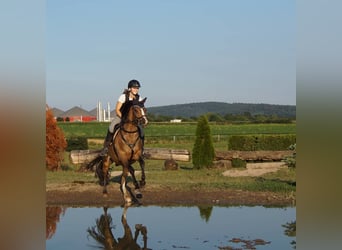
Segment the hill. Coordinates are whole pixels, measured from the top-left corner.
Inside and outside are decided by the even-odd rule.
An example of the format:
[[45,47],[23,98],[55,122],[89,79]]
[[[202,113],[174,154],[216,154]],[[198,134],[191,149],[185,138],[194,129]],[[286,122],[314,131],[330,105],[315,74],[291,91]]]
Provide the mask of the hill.
[[266,115],[268,116],[273,115],[277,115],[278,117],[291,118],[296,117],[296,105],[286,105],[264,104],[258,104],[236,103],[212,102],[202,102],[198,103],[180,104],[163,106],[153,107],[148,107],[148,112],[155,115],[165,116],[174,117],[172,118],[182,117],[186,118],[195,117],[208,113],[214,113],[218,114],[222,116],[228,114],[243,114],[248,111],[252,115]]

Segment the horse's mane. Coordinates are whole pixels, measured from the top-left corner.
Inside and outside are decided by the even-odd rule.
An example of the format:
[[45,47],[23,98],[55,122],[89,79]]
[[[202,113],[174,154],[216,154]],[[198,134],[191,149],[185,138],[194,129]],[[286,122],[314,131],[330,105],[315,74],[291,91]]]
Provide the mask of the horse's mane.
[[130,108],[133,106],[133,102],[131,101],[129,101],[124,104],[126,105],[123,105],[122,112],[121,110],[122,116],[123,121],[127,116]]
[[124,120],[127,116],[129,111],[132,106],[137,105],[141,107],[144,107],[144,103],[139,101],[140,100],[134,99],[129,101],[128,101],[123,105],[122,112],[122,119]]

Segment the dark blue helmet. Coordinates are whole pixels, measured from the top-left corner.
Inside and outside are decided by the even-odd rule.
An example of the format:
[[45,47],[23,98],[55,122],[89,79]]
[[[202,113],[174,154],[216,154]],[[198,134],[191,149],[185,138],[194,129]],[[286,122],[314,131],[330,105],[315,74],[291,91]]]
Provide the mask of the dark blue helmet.
[[135,80],[131,80],[130,82],[129,80],[128,87],[129,88],[135,87],[140,88],[141,86],[139,82],[140,81]]

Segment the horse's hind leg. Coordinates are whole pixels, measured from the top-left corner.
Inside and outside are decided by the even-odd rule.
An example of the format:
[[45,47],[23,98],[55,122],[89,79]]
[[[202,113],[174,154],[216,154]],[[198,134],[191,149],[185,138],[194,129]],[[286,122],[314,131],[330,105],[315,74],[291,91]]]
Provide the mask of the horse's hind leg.
[[108,192],[107,190],[107,186],[109,183],[109,167],[111,163],[110,161],[110,157],[108,156],[106,156],[104,161],[102,169],[103,175],[103,195],[106,196],[107,196]]

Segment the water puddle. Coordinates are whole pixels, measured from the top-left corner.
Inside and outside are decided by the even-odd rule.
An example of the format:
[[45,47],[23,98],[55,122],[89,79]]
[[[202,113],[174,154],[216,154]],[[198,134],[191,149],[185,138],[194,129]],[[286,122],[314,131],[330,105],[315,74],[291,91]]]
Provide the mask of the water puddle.
[[258,206],[246,207],[248,206],[230,207],[215,206],[203,207],[199,206],[179,207],[142,206],[138,207],[111,207],[107,208],[95,207],[46,207],[46,249],[51,250],[63,249],[67,250],[86,249],[152,249],[156,250],[179,249],[217,249],[226,250],[249,249],[295,249],[296,243],[296,207],[272,208]]

